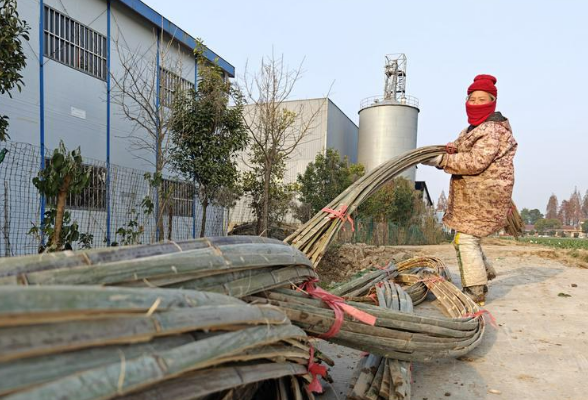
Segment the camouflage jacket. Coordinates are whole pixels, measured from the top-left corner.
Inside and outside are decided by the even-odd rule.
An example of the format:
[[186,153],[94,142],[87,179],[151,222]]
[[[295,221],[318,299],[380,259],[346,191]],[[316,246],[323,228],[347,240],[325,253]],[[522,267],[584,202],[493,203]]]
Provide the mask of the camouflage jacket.
[[514,177],[513,159],[517,148],[517,143],[513,136],[509,122],[499,113],[495,113],[490,119],[474,128],[463,130],[455,142],[457,153],[444,155],[441,165],[445,172],[452,174],[449,194],[447,211],[443,219],[445,225],[457,231],[480,237],[485,237],[505,227],[507,215],[510,211]]

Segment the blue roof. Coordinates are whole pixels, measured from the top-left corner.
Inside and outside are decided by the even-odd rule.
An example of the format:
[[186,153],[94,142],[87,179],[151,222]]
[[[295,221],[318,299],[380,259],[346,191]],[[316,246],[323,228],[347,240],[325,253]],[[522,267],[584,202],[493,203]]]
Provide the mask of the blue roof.
[[[190,35],[157,12],[140,0],[117,0],[139,14],[157,27],[162,29],[176,40],[182,43],[191,49],[195,49],[196,45],[196,40]],[[207,47],[203,55],[209,60],[216,63],[220,67],[231,77],[235,77],[235,67],[219,56]]]

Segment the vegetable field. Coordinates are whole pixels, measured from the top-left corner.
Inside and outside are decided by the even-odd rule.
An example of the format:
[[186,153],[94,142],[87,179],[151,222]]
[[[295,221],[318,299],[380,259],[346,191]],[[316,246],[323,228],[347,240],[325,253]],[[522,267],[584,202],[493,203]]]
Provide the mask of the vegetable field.
[[566,249],[584,249],[588,250],[588,239],[584,238],[560,238],[552,237],[554,238],[528,237],[521,237],[518,241],[529,243],[543,245],[557,248]]

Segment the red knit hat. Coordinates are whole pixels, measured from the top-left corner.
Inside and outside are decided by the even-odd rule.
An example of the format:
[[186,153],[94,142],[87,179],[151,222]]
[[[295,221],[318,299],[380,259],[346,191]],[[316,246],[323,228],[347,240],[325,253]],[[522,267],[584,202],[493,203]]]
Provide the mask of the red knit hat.
[[489,93],[495,97],[497,97],[497,89],[495,85],[498,80],[493,76],[485,74],[481,74],[476,76],[473,83],[468,87],[467,93],[468,95],[477,90],[483,91]]

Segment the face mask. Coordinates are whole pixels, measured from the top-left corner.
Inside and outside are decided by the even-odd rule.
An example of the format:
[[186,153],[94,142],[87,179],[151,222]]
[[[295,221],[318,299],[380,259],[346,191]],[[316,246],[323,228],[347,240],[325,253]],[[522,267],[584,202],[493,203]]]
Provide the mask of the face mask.
[[466,111],[468,118],[468,122],[472,125],[476,126],[480,124],[486,120],[489,116],[495,112],[496,108],[496,101],[490,102],[485,104],[477,105],[473,105],[466,101]]

